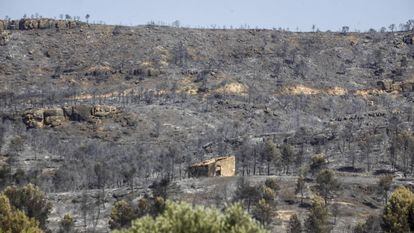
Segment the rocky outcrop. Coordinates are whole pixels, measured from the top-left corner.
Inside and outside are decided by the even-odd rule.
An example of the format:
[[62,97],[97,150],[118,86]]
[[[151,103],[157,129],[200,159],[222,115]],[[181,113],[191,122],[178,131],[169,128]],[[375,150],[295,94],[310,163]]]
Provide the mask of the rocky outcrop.
[[30,128],[40,128],[44,127],[44,121],[43,110],[41,109],[37,109],[39,110],[32,110],[26,111],[23,115],[23,121],[29,129]]
[[89,68],[85,71],[85,75],[87,76],[104,77],[110,76],[112,74],[116,73],[110,66],[98,65],[99,66],[94,66]]
[[7,160],[8,160],[8,156],[6,155],[4,155],[0,154],[0,168],[4,168],[3,167],[8,165]]
[[5,29],[8,30],[18,30],[19,28],[19,20],[7,20],[3,21],[5,25]]
[[403,37],[404,44],[405,43],[409,45],[413,45],[414,39],[414,35],[407,35]]
[[400,84],[401,88],[403,92],[413,92],[414,90],[414,81],[406,81],[408,82],[404,82]]
[[68,29],[80,27],[80,26],[85,23],[82,22],[69,20],[58,20],[43,18],[39,19],[31,19],[9,20],[0,20],[0,32],[3,30],[22,30],[45,29],[51,29],[49,28],[63,29],[67,28]]
[[54,26],[59,29],[65,29],[63,28],[71,29],[79,27],[83,24],[84,24],[84,23],[77,21],[67,21],[59,20],[54,22]]
[[390,90],[391,88],[392,83],[393,85],[393,80],[387,79],[386,80],[382,80],[377,82],[377,86],[382,90],[387,91],[385,90]]
[[50,28],[54,26],[54,20],[46,19],[39,19],[38,22],[38,29],[45,29]]
[[19,28],[20,30],[24,30],[37,29],[38,27],[38,20],[34,19],[21,19],[19,23]]
[[61,125],[65,120],[66,119],[64,113],[63,109],[59,108],[55,108],[53,109],[48,109],[44,110],[43,114],[44,118],[44,124],[47,125],[53,126],[53,127]]
[[7,29],[6,26],[6,24],[4,20],[0,20],[0,32],[1,32]]
[[[70,26],[66,25],[70,23],[72,24],[72,21],[61,21],[49,19],[45,19],[41,18],[43,19],[21,19],[19,22],[19,29],[22,30],[40,29],[57,28],[58,22],[64,22],[65,26],[68,27]],[[73,23],[76,25],[76,22]]]
[[10,33],[6,31],[1,31],[0,29],[0,46],[6,45],[9,40],[10,40]]
[[410,81],[394,82],[393,80],[387,79],[386,80],[382,80],[377,82],[377,86],[382,90],[388,92],[413,92],[414,90],[414,81]]
[[112,114],[114,114],[118,112],[117,108],[113,107],[114,106],[109,106],[97,105],[92,108],[92,115],[96,117],[106,117]]
[[371,111],[373,112],[368,112],[361,114],[352,114],[335,118],[333,121],[347,121],[358,120],[362,120],[366,118],[372,118],[381,117],[385,117],[387,114],[387,112],[383,111]]
[[53,127],[61,125],[66,119],[62,108],[52,108],[48,109],[44,109],[28,110],[23,114],[23,121],[29,129],[30,128],[41,128],[45,126],[53,126]]
[[103,105],[97,105],[93,106],[85,105],[78,105],[76,106],[66,106],[64,107],[50,108],[32,109],[28,110],[23,113],[23,121],[28,128],[42,128],[46,126],[54,127],[59,126],[66,122],[71,121],[79,121],[77,122],[86,121],[91,122],[95,119],[98,119],[112,116],[115,114],[120,112],[116,107]]
[[68,119],[72,121],[89,121],[93,118],[92,117],[91,111],[92,107],[87,105],[78,105],[76,106],[68,106],[63,108],[64,110],[64,112]]

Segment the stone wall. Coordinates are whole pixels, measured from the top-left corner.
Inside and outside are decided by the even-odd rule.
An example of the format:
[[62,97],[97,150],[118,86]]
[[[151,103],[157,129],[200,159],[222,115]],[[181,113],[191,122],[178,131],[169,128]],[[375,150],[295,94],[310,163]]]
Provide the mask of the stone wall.
[[227,157],[223,157],[215,158],[208,160],[206,160],[196,164],[193,164],[189,169],[189,176],[192,177],[202,177],[225,176],[233,176],[236,174],[235,163],[235,156],[229,156]]
[[234,176],[236,171],[235,166],[235,156],[230,156],[216,161],[215,166],[217,170],[218,165],[221,169],[221,176]]

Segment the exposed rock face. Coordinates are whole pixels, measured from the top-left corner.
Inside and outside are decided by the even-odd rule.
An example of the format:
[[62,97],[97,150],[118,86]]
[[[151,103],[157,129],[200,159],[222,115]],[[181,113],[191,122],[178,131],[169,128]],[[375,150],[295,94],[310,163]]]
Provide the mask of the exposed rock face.
[[1,32],[6,29],[6,25],[4,20],[0,20],[0,32]]
[[21,19],[19,23],[19,28],[20,30],[24,30],[37,29],[38,27],[38,21],[34,19]]
[[96,117],[105,117],[109,115],[117,113],[118,111],[115,107],[111,106],[107,106],[97,105],[92,108],[92,115]]
[[104,66],[98,65],[100,66],[96,66],[90,67],[87,71],[86,69],[85,75],[88,76],[108,76],[116,72],[110,67],[108,66]]
[[5,25],[5,29],[10,30],[18,30],[19,28],[19,20],[7,20],[9,21],[4,21]]
[[41,29],[53,28],[55,26],[54,21],[54,20],[49,19],[45,19],[41,18],[43,19],[21,19],[19,23],[19,29],[22,30]]
[[52,109],[48,109],[44,110],[43,114],[44,118],[44,124],[53,126],[53,127],[61,125],[65,120],[63,109],[59,108],[56,108]]
[[0,154],[0,168],[1,168],[6,165],[7,165],[8,156],[6,155],[4,155]]
[[404,43],[409,44],[407,45],[412,45],[414,40],[414,35],[406,35],[403,39]]
[[389,79],[385,80],[379,81],[378,80],[377,85],[381,90],[388,92],[395,92],[393,91],[400,92],[410,92],[414,91],[414,81],[395,82],[392,80]]
[[413,92],[414,90],[414,81],[410,81],[412,82],[403,82],[401,85],[402,91],[405,92]]
[[49,19],[41,19],[39,20],[38,21],[38,28],[41,29],[45,29],[49,28],[53,26],[53,21]]
[[94,106],[82,105],[77,106],[67,106],[60,108],[34,109],[28,110],[23,113],[23,121],[28,128],[42,128],[46,126],[56,127],[62,124],[67,121],[91,121],[95,118],[101,118],[108,117],[116,113],[120,112],[118,109],[112,106],[98,105]]
[[161,72],[157,69],[152,68],[148,68],[146,73],[147,73],[148,76],[158,76],[160,73]]
[[391,88],[391,84],[392,86],[393,81],[389,79],[385,79],[387,80],[378,81],[377,84],[380,89],[386,91],[386,90],[390,90]]
[[58,20],[43,18],[41,19],[32,19],[10,20],[0,20],[0,32],[3,30],[23,30],[44,29],[48,29],[53,28],[62,29],[67,28],[69,29],[78,27],[82,25],[82,23],[76,21]]
[[72,106],[64,107],[64,111],[66,116],[72,121],[87,121],[91,120],[92,114],[91,116],[91,111],[92,107],[91,106],[83,105],[80,105],[76,106]]
[[51,109],[48,109],[44,110],[44,115],[45,117],[56,116],[64,116],[64,114],[63,109],[59,108],[55,108]]
[[44,109],[30,110],[26,111],[23,115],[23,120],[27,127],[32,128],[41,128],[45,126],[53,126],[53,127],[61,125],[66,119],[62,108],[53,108],[51,109]]
[[29,128],[40,128],[44,127],[44,121],[43,110],[41,109],[37,110],[30,110],[24,113],[23,120],[23,121],[27,126]]
[[10,38],[10,33],[6,31],[1,31],[1,28],[0,30],[0,46],[6,45]]

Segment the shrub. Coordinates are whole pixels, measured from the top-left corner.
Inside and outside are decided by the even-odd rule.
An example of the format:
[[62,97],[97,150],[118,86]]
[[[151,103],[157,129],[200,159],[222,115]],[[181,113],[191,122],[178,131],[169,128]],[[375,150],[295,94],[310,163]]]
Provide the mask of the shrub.
[[302,225],[297,215],[295,214],[294,214],[290,217],[289,222],[288,229],[287,233],[301,233],[302,231]]
[[297,180],[295,190],[295,194],[300,194],[301,196],[301,204],[303,204],[304,194],[306,187],[306,185],[305,180],[303,176],[299,176]]
[[276,195],[275,191],[272,191],[274,190],[266,186],[262,186],[260,190],[260,192],[262,199],[263,199],[267,202],[270,203],[274,203],[275,201]]
[[237,204],[231,206],[227,209],[223,213],[216,209],[197,206],[193,207],[189,204],[185,203],[176,203],[167,201],[165,211],[155,219],[148,216],[135,220],[130,229],[114,232],[123,233],[131,233],[135,232],[146,233],[167,233],[171,232],[178,233],[218,233],[222,232],[245,233],[251,233],[249,232],[260,233],[267,231],[254,220],[243,210],[241,206]]
[[123,200],[115,203],[111,211],[109,225],[111,230],[112,229],[116,229],[130,226],[131,221],[137,217],[134,210],[130,204],[127,201]]
[[281,156],[282,162],[284,169],[285,173],[289,173],[289,167],[292,162],[293,162],[294,156],[293,147],[288,144],[283,144],[281,148]]
[[111,211],[109,225],[111,229],[118,229],[128,227],[131,225],[132,220],[147,215],[154,217],[158,216],[160,214],[164,211],[165,207],[165,200],[161,197],[157,197],[153,198],[143,197],[138,202],[136,206],[131,205],[130,203],[124,200],[119,201],[115,203]]
[[321,194],[324,199],[326,205],[328,199],[332,194],[334,192],[339,188],[339,184],[336,178],[335,177],[335,173],[331,170],[327,169],[323,169],[325,170],[320,171],[317,176],[316,179],[317,186],[320,196]]
[[0,188],[2,188],[6,186],[10,183],[12,175],[11,171],[11,167],[8,164],[4,164],[6,165],[0,166]]
[[391,187],[393,180],[393,176],[389,175],[388,175],[380,178],[377,185],[378,185],[378,193],[383,196],[384,203],[387,201],[388,197],[388,193],[391,188]]
[[24,139],[18,135],[10,140],[9,150],[13,153],[15,153],[23,151],[24,147],[23,149],[24,143]]
[[148,198],[144,197],[145,198],[141,198],[138,202],[138,211],[137,211],[139,216],[143,216],[150,212],[151,207],[150,202],[150,200]]
[[20,168],[18,168],[13,176],[13,178],[16,184],[20,185],[25,183],[27,182],[27,178],[25,172],[25,171]]
[[259,200],[259,201],[255,206],[253,210],[253,215],[261,224],[266,225],[270,224],[272,220],[273,213],[273,209],[269,202],[263,198]]
[[414,229],[414,223],[411,218],[414,216],[414,195],[411,191],[404,187],[398,187],[392,194],[389,200],[384,209],[383,218],[383,228],[385,232],[400,233],[409,232]]
[[326,233],[330,232],[328,225],[328,211],[323,201],[320,197],[316,197],[313,201],[308,217],[305,222],[305,226],[306,232],[311,233]]
[[271,140],[267,140],[264,146],[264,148],[263,155],[267,163],[267,175],[270,175],[270,165],[271,163],[278,164],[280,159],[280,153],[276,146]]
[[13,209],[7,196],[2,194],[0,196],[0,232],[11,233],[19,233],[23,232],[30,233],[42,233],[42,230],[38,227],[38,222],[34,219],[27,217],[22,211]]
[[234,201],[241,202],[242,202],[247,209],[249,211],[250,211],[250,207],[259,201],[261,197],[260,189],[252,185],[243,177],[241,177],[238,181],[237,186],[234,197]]
[[168,188],[171,184],[171,180],[167,178],[160,179],[162,180],[158,181],[153,182],[153,183],[150,187],[152,191],[152,195],[155,197],[161,197],[164,199],[166,199],[168,194]]
[[42,229],[46,229],[46,225],[47,219],[52,207],[50,203],[46,199],[44,193],[40,191],[40,189],[32,184],[28,184],[28,185],[18,188],[14,186],[5,188],[4,195],[8,197],[11,205],[12,206],[24,212],[28,217],[36,219],[39,223]]
[[161,197],[157,197],[153,199],[153,203],[151,208],[150,209],[150,213],[153,215],[151,216],[156,216],[162,213],[165,209],[165,199]]
[[74,225],[74,221],[72,216],[69,214],[65,214],[62,220],[61,220],[59,225],[60,225],[59,233],[68,233],[73,232]]
[[382,232],[381,225],[381,218],[380,216],[372,215],[370,216],[369,216],[365,222],[366,223],[361,223],[357,224],[354,228],[354,233],[375,233]]
[[279,187],[277,179],[267,178],[265,181],[265,186],[270,188],[275,192],[279,191],[280,189],[280,185]]
[[326,162],[326,160],[324,156],[322,155],[316,155],[311,158],[310,171],[312,174],[312,175],[319,171],[320,170],[325,166]]

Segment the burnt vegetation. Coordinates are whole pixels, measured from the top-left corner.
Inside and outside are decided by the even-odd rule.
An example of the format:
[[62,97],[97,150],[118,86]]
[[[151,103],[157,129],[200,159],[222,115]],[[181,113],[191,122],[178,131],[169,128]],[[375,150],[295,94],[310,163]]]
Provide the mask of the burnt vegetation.
[[[148,214],[154,216],[160,213],[165,199],[188,200],[203,204],[238,202],[263,225],[278,232],[282,229],[298,232],[312,225],[312,232],[345,232],[348,220],[355,226],[358,217],[336,206],[344,204],[338,198],[357,200],[363,210],[374,215],[383,207],[396,182],[409,186],[414,172],[414,33],[410,21],[397,31],[394,24],[388,31],[350,32],[346,26],[339,32],[292,32],[281,30],[247,29],[197,29],[151,25],[135,27],[113,26],[85,23],[62,16],[62,20],[40,19],[0,20],[0,187],[33,183],[50,196],[55,203],[67,202],[66,209],[54,211],[63,222],[48,223],[52,229],[98,231],[129,226],[132,219]],[[191,164],[215,157],[233,155],[236,159],[236,175],[244,178],[239,180],[217,178],[216,193],[201,201],[192,195],[200,189],[196,179],[188,179]],[[39,225],[46,229],[49,207],[42,217]],[[319,194],[323,199],[311,200],[312,194]],[[209,179],[200,179],[209,188]],[[367,228],[367,224],[359,225],[359,230]]]

